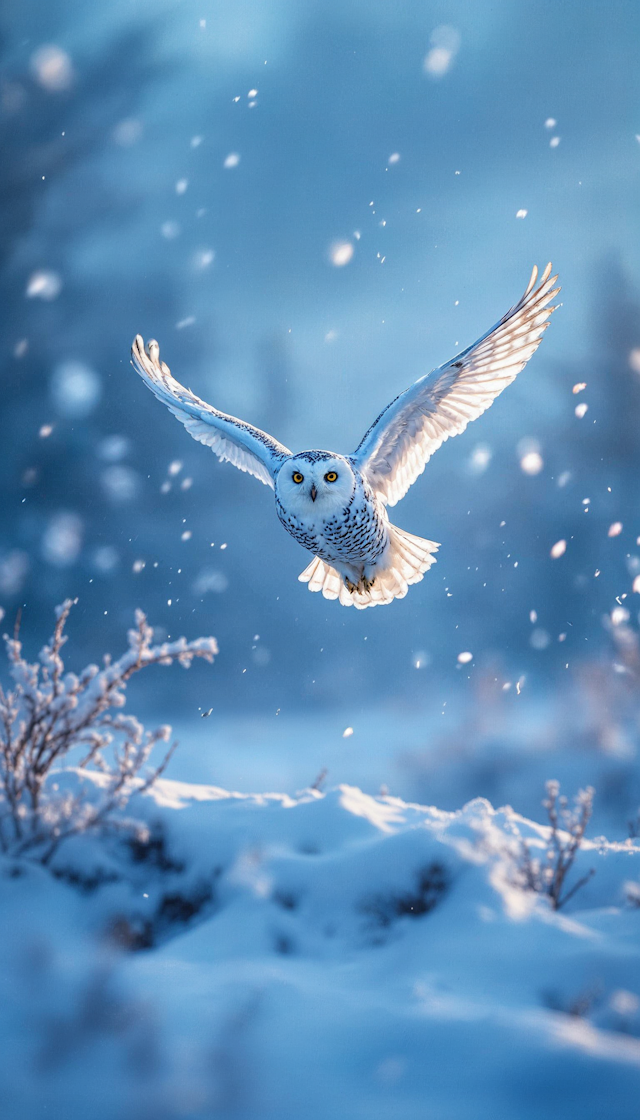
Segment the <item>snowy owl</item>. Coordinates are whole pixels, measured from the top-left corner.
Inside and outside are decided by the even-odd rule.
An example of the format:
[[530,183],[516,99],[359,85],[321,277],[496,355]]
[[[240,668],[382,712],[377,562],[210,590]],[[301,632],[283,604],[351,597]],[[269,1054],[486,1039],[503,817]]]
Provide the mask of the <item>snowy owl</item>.
[[196,440],[211,447],[215,454],[274,489],[276,512],[283,526],[314,558],[298,578],[329,599],[361,609],[405,597],[409,585],[418,582],[433,563],[439,544],[410,534],[390,522],[386,506],[395,506],[423,471],[429,459],[445,440],[464,431],[468,424],[482,414],[519,373],[537,348],[554,307],[548,305],[558,292],[548,264],[537,287],[538,269],[534,267],[524,295],[487,333],[448,362],[424,376],[394,399],[375,420],[352,456],[315,449],[294,454],[273,437],[243,421],[215,409],[176,381],[165,363],[160,361],[158,343],[153,339],[146,347],[138,334],[132,346],[132,364],[148,386]]

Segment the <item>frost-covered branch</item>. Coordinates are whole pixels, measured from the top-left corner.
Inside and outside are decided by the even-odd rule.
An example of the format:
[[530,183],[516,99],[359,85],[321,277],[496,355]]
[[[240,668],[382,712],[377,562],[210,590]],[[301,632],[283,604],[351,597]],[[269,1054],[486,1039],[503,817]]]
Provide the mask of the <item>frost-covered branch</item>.
[[[142,610],[136,612],[136,626],[128,632],[128,650],[115,662],[105,655],[103,668],[90,664],[80,674],[66,673],[61,651],[67,640],[64,630],[73,602],[67,599],[56,611],[56,624],[50,641],[43,647],[35,664],[25,660],[17,626],[13,637],[4,635],[13,686],[9,692],[0,688],[0,848],[13,854],[28,854],[46,863],[63,839],[107,824],[114,810],[124,808],[133,794],[148,790],[165,768],[176,745],[172,746],[157,767],[147,767],[155,744],[169,741],[171,728],[165,726],[150,732],[134,717],[123,713],[126,685],[134,673],[154,664],[169,665],[176,661],[186,668],[198,657],[211,661],[218,651],[215,638],[202,638],[189,642],[184,639],[152,646],[153,632]],[[100,771],[100,782],[91,782],[91,796],[81,787],[75,792],[61,791],[53,777],[62,767],[75,765],[79,771]]]
[[548,815],[549,830],[544,858],[534,857],[529,843],[522,840],[518,869],[522,884],[526,889],[548,896],[554,909],[559,911],[594,874],[593,868],[565,891],[565,881],[574,863],[583,840],[587,825],[592,814],[594,791],[591,786],[579,791],[574,800],[574,807],[569,807],[567,798],[561,795],[558,781],[547,781],[546,786],[547,796],[543,803]]

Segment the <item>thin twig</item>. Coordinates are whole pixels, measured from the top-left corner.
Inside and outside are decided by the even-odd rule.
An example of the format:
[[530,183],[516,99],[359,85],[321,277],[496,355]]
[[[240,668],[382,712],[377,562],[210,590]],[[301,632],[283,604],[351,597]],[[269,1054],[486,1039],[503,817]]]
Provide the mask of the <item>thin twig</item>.
[[559,795],[559,786],[557,782],[549,781],[546,786],[547,796],[543,803],[549,819],[549,831],[544,861],[532,857],[530,844],[521,840],[518,868],[519,875],[525,889],[547,896],[555,910],[561,909],[590,879],[595,872],[593,868],[575,883],[568,891],[563,892],[565,881],[572,868],[583,841],[586,829],[592,813],[594,790],[590,787],[577,793],[573,810],[568,807],[567,800]]
[[[135,717],[122,714],[126,684],[133,674],[151,665],[179,663],[188,668],[195,657],[212,661],[217,648],[214,638],[151,645],[153,633],[143,612],[136,612],[136,627],[129,632],[129,650],[116,662],[105,656],[103,670],[90,665],[78,676],[65,673],[61,650],[66,642],[65,625],[75,601],[66,600],[58,610],[52,637],[40,652],[38,663],[26,662],[19,639],[20,612],[16,620],[13,639],[6,638],[7,652],[16,688],[10,693],[0,688],[0,848],[16,855],[26,855],[47,864],[64,840],[71,836],[110,825],[119,826],[123,823],[112,816],[134,796],[149,791],[165,770],[177,745],[173,743],[158,766],[148,768],[148,760],[157,743],[168,740],[170,728],[148,732]],[[52,775],[61,763],[72,769],[96,770],[110,779],[105,789],[93,787],[94,804],[90,806],[83,788],[73,797],[60,793]],[[6,825],[10,821],[15,835],[12,841],[7,834]],[[79,765],[71,766],[80,752]]]

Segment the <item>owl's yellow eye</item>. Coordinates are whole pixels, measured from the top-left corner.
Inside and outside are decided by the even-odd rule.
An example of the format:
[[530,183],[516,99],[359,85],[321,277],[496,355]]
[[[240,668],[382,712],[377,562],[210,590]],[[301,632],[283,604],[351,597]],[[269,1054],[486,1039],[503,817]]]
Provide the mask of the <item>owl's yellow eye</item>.
[[338,476],[336,471],[330,471],[325,474],[324,478],[326,482],[332,483],[336,481]]
[[292,477],[294,482],[297,484],[301,484],[304,480],[304,476],[299,472],[294,472]]

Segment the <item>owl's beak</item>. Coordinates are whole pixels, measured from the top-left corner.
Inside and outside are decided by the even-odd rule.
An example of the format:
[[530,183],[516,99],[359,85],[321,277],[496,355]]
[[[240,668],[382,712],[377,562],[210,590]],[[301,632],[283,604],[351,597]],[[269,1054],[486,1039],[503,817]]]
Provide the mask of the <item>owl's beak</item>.
[[310,491],[310,496],[312,501],[315,502],[317,495],[317,490],[314,482],[312,485]]

